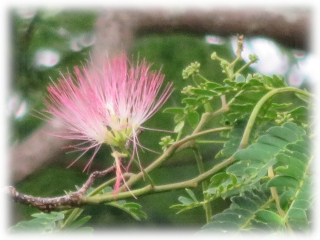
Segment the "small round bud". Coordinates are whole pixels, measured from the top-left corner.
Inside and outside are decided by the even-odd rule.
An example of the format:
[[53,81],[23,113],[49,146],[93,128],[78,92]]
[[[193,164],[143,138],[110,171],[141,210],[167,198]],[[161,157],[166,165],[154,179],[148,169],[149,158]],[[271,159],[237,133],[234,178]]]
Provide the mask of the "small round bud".
[[182,94],[193,95],[195,94],[191,91],[193,88],[193,87],[189,85],[189,86],[184,87],[182,91],[181,92]]
[[162,147],[162,148],[164,151],[174,143],[174,138],[173,140],[171,136],[167,136],[160,139],[162,140],[159,142],[160,147],[161,145]]
[[214,51],[211,55],[211,59],[214,60],[218,59],[217,58],[217,53],[215,52]]
[[249,57],[250,61],[254,63],[258,62],[259,59],[257,55],[253,54],[250,54]]
[[220,64],[223,69],[225,69],[229,64],[227,61],[223,60],[223,62],[222,60]]

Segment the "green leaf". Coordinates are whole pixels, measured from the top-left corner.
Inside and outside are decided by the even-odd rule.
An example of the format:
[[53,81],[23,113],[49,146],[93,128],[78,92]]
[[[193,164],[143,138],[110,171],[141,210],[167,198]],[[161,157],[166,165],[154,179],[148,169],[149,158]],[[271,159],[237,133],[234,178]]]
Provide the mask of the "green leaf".
[[284,108],[288,107],[292,105],[292,103],[271,103],[271,108],[277,109],[278,108]]
[[256,220],[258,220],[262,222],[269,223],[275,223],[277,225],[283,225],[283,221],[281,217],[277,214],[271,211],[267,210],[259,209],[259,210],[255,212],[255,216]]
[[292,219],[297,219],[305,221],[307,221],[307,217],[306,213],[303,209],[297,208],[291,208],[288,213],[288,217]]
[[295,119],[296,122],[300,122],[305,123],[308,121],[309,117],[309,112],[307,108],[303,106],[304,107],[300,106],[295,109],[291,111],[290,110],[291,117]]
[[310,208],[311,204],[311,202],[303,199],[298,199],[296,200],[295,200],[293,204],[293,208],[298,208],[304,210],[308,210]]
[[243,162],[241,161],[242,162],[237,162],[229,167],[227,168],[226,172],[230,174],[231,173],[235,175],[236,176],[241,176],[245,175],[243,174],[245,170],[248,166],[248,163]]
[[250,217],[251,217],[252,213],[249,211],[245,209],[239,208],[232,209],[230,208],[225,210],[224,209],[223,213],[233,213],[239,216],[237,217],[240,219],[246,219]]
[[179,200],[183,205],[188,206],[193,203],[195,202],[191,199],[183,196],[181,196],[178,198],[178,202]]
[[267,144],[259,143],[255,143],[251,145],[250,145],[247,149],[251,151],[256,150],[266,152],[263,154],[267,155],[266,158],[266,159],[270,159],[273,156],[280,151],[280,148],[276,146],[274,146]]
[[183,114],[176,114],[174,117],[174,121],[176,124],[184,120],[185,119],[185,115]]
[[220,185],[220,184],[228,179],[229,179],[229,174],[228,174],[224,172],[221,172],[214,175],[214,176],[210,178],[210,183],[209,187],[216,187]]
[[233,88],[229,86],[220,86],[222,87],[218,87],[214,89],[214,91],[222,93],[226,93],[231,92],[229,91]]
[[248,198],[252,200],[259,206],[263,205],[265,201],[259,197],[261,195],[257,195],[252,192],[251,189],[247,191],[244,191],[243,195],[241,196]]
[[76,229],[80,227],[90,220],[91,218],[91,216],[87,216],[82,218],[81,219],[73,223],[72,223],[70,227],[67,228],[69,229]]
[[264,192],[260,190],[256,189],[252,189],[252,192],[257,196],[264,202],[268,201],[268,198]]
[[299,186],[299,181],[295,178],[288,176],[277,176],[269,180],[268,184],[267,182],[267,187],[289,187],[298,188]]
[[[310,103],[311,99],[310,97],[304,94],[299,93],[295,93],[296,96],[303,101],[307,103]],[[306,93],[308,93],[307,90]]]
[[230,174],[230,178],[232,182],[232,185],[236,185],[238,183],[238,179],[237,178],[234,174]]
[[241,83],[246,81],[245,77],[241,74],[237,75],[234,81],[238,83]]
[[167,108],[163,110],[163,113],[167,113],[180,114],[184,114],[184,108],[173,107],[171,108]]
[[296,133],[288,128],[277,126],[273,127],[271,127],[271,128],[267,130],[267,134],[268,133],[274,136],[282,139],[288,142],[294,142],[298,140],[298,137]]
[[229,213],[224,212],[222,213],[217,214],[212,217],[212,221],[223,222],[235,223],[235,224],[239,226],[240,225],[244,224],[246,220],[244,217],[238,214],[233,212]]
[[47,223],[44,222],[38,219],[36,220],[26,221],[22,221],[15,225],[16,226],[12,226],[7,230],[10,232],[19,232],[23,233],[30,232],[43,232],[46,228]]
[[124,203],[124,206],[128,208],[133,208],[140,209],[141,207],[141,205],[133,202],[126,202],[128,203]]
[[287,122],[283,124],[283,127],[285,127],[291,130],[300,137],[304,135],[306,135],[306,133],[304,129],[296,124],[291,122]]
[[241,94],[235,98],[239,101],[252,103],[253,102],[258,102],[264,95],[268,91],[256,90],[249,90],[251,91],[246,91]]
[[91,233],[95,230],[91,227],[81,227],[83,228],[78,228],[77,231],[77,233]]
[[271,87],[274,87],[278,88],[282,87],[286,87],[288,85],[285,82],[284,78],[281,78],[276,75],[272,75],[274,76],[272,78],[268,76],[264,75],[263,76],[263,82],[267,85]]
[[207,223],[203,228],[203,230],[214,230],[214,231],[218,230],[223,232],[224,233],[230,232],[231,231],[238,230],[238,226],[234,223],[228,222],[209,222],[211,223]]
[[192,106],[196,106],[197,104],[197,99],[193,98],[185,98],[180,102],[185,103]]
[[270,159],[272,155],[272,154],[269,153],[260,149],[252,149],[246,148],[248,149],[244,149],[237,151],[234,155],[234,157],[238,160],[249,160],[260,161],[264,162]]
[[197,103],[199,104],[203,104],[209,101],[210,99],[210,97],[204,96],[199,96],[201,97],[197,97]]
[[307,163],[295,157],[296,156],[297,156],[296,154],[292,154],[292,156],[287,150],[286,152],[280,153],[276,156],[277,161],[281,164],[284,165],[292,165],[296,167],[301,169],[305,169]]
[[218,96],[218,93],[213,91],[202,89],[191,89],[191,91],[195,94],[209,97],[216,96]]
[[233,112],[242,112],[247,113],[252,111],[254,107],[254,105],[250,103],[243,104],[239,104],[235,103],[228,106],[230,107],[230,111]]
[[258,181],[263,177],[267,175],[268,169],[271,165],[272,166],[277,163],[277,160],[274,158],[273,158],[260,168],[256,176],[252,178],[252,181],[253,183]]
[[292,165],[286,165],[284,166],[280,166],[275,169],[275,172],[279,175],[285,175],[293,177],[297,179],[302,179],[304,175],[304,169],[298,168]]
[[310,231],[310,223],[308,221],[304,220],[289,219],[289,223],[292,229],[295,230],[303,231],[308,234]]
[[288,144],[288,142],[280,138],[273,136],[269,134],[261,136],[257,139],[258,144],[259,143],[262,143],[272,145],[277,147],[282,148]]
[[231,201],[236,204],[241,208],[248,210],[252,212],[256,211],[258,208],[257,204],[251,199],[247,197],[239,196],[235,196],[231,198]]
[[269,233],[273,231],[271,230],[276,230],[274,226],[271,226],[273,225],[269,223],[265,223],[254,219],[250,221],[251,225],[252,231],[262,233],[267,232]]
[[48,233],[53,231],[56,227],[56,222],[60,221],[60,220],[64,219],[64,212],[53,212],[49,213],[37,213],[30,215],[35,218],[29,221],[24,221],[20,222],[16,225],[9,228],[9,231],[16,232],[37,232]]
[[293,199],[295,195],[295,191],[294,191],[291,189],[285,191],[281,194],[280,199],[280,205],[283,210],[287,210]]
[[294,164],[296,164],[300,167],[301,165],[302,167],[301,162],[304,166],[309,163],[310,160],[309,157],[296,151],[287,151],[283,154],[289,158],[290,158],[294,159],[291,161],[298,161],[298,162]]
[[144,212],[140,210],[141,206],[139,204],[132,202],[127,203],[125,200],[119,200],[121,201],[116,201],[108,203],[106,204],[117,208],[118,208],[126,212],[132,216],[135,220],[141,221],[141,218],[147,218],[147,216]]
[[243,91],[244,89],[255,88],[255,89],[259,88],[264,87],[264,84],[259,81],[260,80],[254,79],[250,79],[246,84],[242,86]]
[[221,85],[217,83],[213,82],[208,83],[210,82],[206,83],[206,88],[209,90],[215,90],[215,88],[220,87],[221,87]]
[[64,213],[61,212],[57,212],[53,211],[49,213],[36,213],[31,215],[31,216],[36,218],[40,218],[44,220],[51,221],[56,221],[64,219]]
[[301,145],[300,142],[297,142],[293,144],[289,144],[286,146],[286,150],[287,149],[290,151],[294,152],[298,152],[307,156],[311,155],[310,154],[310,150],[311,151],[309,148],[305,148],[302,143]]
[[194,201],[195,202],[199,201],[197,200],[195,194],[193,193],[194,192],[187,188],[185,189],[189,195]]
[[196,127],[199,122],[199,120],[200,118],[198,113],[196,112],[189,112],[187,116],[188,121],[190,125],[194,128]]
[[186,121],[182,121],[180,122],[176,125],[176,126],[174,130],[174,132],[179,132],[183,129],[185,122]]

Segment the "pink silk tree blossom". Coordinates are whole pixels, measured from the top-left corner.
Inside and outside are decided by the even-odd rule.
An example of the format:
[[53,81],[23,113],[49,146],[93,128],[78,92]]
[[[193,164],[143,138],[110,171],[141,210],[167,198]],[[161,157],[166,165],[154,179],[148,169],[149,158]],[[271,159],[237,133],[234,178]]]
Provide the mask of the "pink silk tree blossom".
[[[63,75],[59,82],[48,87],[49,95],[45,102],[47,108],[46,112],[54,116],[59,120],[67,127],[68,131],[61,136],[68,139],[81,140],[84,142],[73,147],[84,152],[76,160],[76,161],[86,152],[90,149],[94,148],[95,150],[84,170],[88,168],[97,152],[103,143],[109,144],[113,150],[117,149],[123,150],[127,141],[131,141],[133,148],[133,155],[137,150],[138,140],[137,136],[142,124],[157,112],[166,101],[172,92],[172,84],[168,85],[160,94],[160,90],[165,76],[158,71],[152,73],[149,66],[144,59],[137,67],[130,65],[125,54],[119,57],[111,60],[105,61],[99,69],[93,66],[90,69],[75,67],[75,78],[70,75]],[[119,187],[122,174],[120,170],[120,163],[116,161],[117,175],[117,179],[115,189]]]

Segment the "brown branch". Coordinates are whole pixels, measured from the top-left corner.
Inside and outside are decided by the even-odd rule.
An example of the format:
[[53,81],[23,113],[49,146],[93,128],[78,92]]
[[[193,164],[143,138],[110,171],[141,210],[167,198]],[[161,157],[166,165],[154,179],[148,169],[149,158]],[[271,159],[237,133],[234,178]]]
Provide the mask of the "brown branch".
[[73,208],[78,207],[84,205],[81,200],[86,192],[92,185],[96,179],[96,178],[104,176],[111,172],[115,171],[115,165],[103,171],[96,171],[91,174],[88,179],[78,191],[58,197],[50,198],[35,197],[30,195],[23,194],[18,192],[14,187],[10,186],[6,188],[8,194],[12,197],[13,201],[32,206],[37,207],[41,211],[45,212],[49,212],[55,210],[60,210]]
[[259,36],[271,38],[285,46],[305,50],[309,50],[309,44],[311,29],[311,17],[310,11],[303,9],[283,8],[277,9],[273,8],[265,10],[257,8],[219,9],[216,8],[205,11],[195,10],[185,10],[177,12],[171,12],[164,10],[143,11],[136,13],[136,18],[135,27],[137,36],[144,35],[150,33],[162,33],[179,32],[198,35],[211,34],[222,36],[234,36],[238,34],[242,34],[246,37],[251,36]]

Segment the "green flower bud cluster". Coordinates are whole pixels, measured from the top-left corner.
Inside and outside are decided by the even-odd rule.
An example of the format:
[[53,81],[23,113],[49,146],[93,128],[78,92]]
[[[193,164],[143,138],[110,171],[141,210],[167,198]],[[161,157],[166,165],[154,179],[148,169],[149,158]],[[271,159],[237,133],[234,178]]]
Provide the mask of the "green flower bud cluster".
[[171,136],[166,136],[160,139],[162,140],[159,142],[160,147],[161,145],[163,150],[164,151],[174,143],[174,138],[173,140]]
[[194,89],[195,88],[190,85],[189,85],[185,87],[184,87],[181,92],[183,94],[189,95],[190,96],[195,94],[190,90]]
[[279,125],[281,125],[286,122],[292,122],[294,120],[291,115],[290,113],[284,112],[282,113],[277,113],[277,116],[275,122]]
[[251,54],[250,53],[249,58],[252,63],[255,63],[259,61],[259,59],[257,55],[255,54]]
[[199,73],[200,65],[201,64],[197,62],[193,62],[195,63],[192,63],[187,67],[183,70],[182,75],[183,79],[186,79]]

